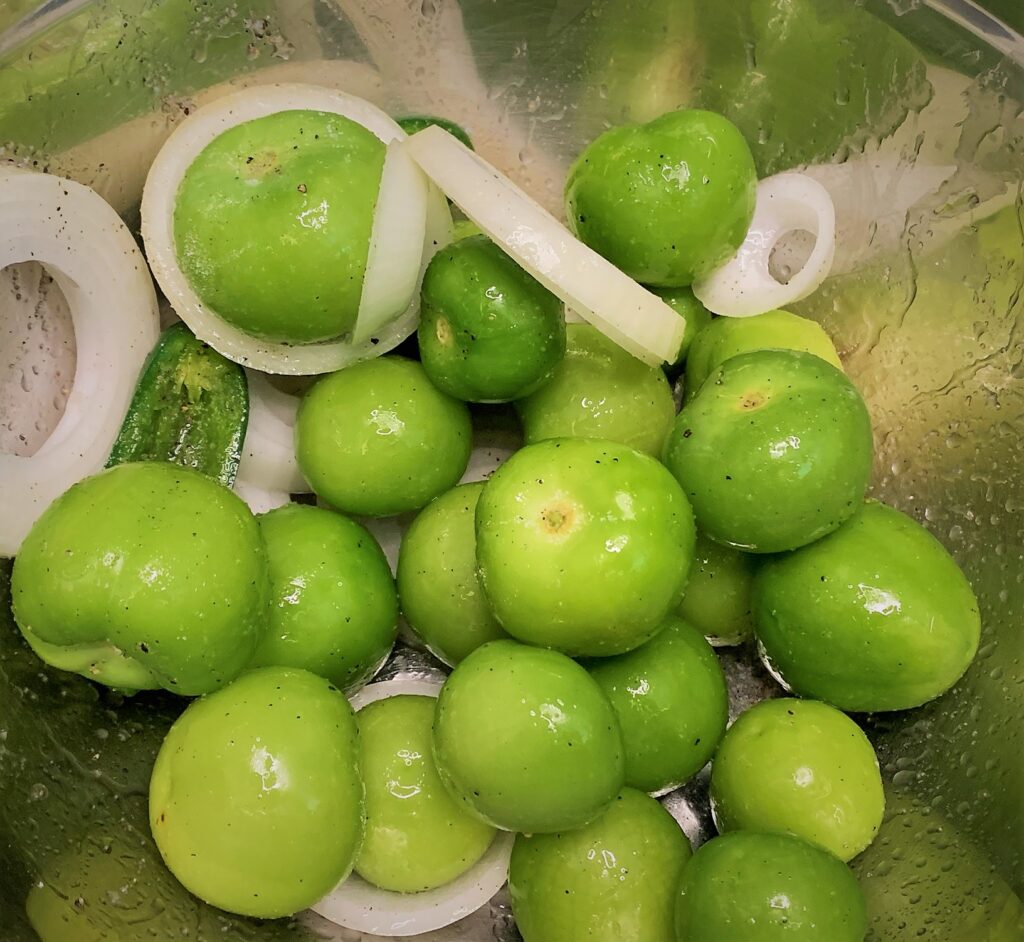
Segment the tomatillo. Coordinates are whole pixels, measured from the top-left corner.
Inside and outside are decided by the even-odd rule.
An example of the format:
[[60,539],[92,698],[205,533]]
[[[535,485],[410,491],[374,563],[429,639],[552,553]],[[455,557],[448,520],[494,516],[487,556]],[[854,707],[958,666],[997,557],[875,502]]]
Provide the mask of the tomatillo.
[[150,783],[149,816],[153,837],[168,868],[191,893],[222,909],[262,919],[293,915],[325,896],[350,872],[363,834],[363,784],[360,778],[356,721],[346,698],[326,680],[303,670],[271,667],[250,671],[223,689],[192,703],[172,726],[157,756]]
[[554,648],[575,656],[606,656],[634,649],[654,635],[671,608],[677,605],[693,558],[695,530],[688,502],[670,473],[653,458],[618,443],[593,439],[555,439],[524,447],[498,469],[484,487],[476,510],[477,556],[481,581],[495,616],[507,632],[522,641]]
[[757,636],[771,670],[798,694],[819,698],[847,711],[868,712],[910,709],[941,695],[963,675],[977,652],[980,638],[980,617],[977,599],[965,575],[943,546],[924,528],[905,514],[876,502],[868,502],[841,528],[823,540],[788,555],[766,560],[755,579],[753,604]]
[[110,686],[131,690],[161,688],[190,697],[212,691],[234,678],[249,663],[268,624],[268,567],[265,547],[255,519],[239,497],[203,474],[170,463],[144,462],[122,464],[79,482],[51,504],[31,529],[16,559],[12,577],[13,610],[20,629],[39,656],[49,664]]
[[787,350],[764,350],[727,359],[709,378],[694,399],[681,410],[666,446],[666,464],[684,488],[701,531],[718,542],[751,552],[771,553],[794,549],[834,531],[860,507],[869,481],[873,455],[871,422],[865,403],[845,374],[815,355]]
[[674,819],[657,801],[633,789],[625,787],[604,815],[585,827],[558,834],[517,835],[510,862],[509,881],[513,914],[525,942],[574,942],[591,939],[613,939],[617,942],[675,942],[674,909],[679,880],[691,852],[688,840]]
[[611,803],[624,784],[624,758],[619,724],[612,706],[583,667],[562,654],[509,641],[493,641],[477,649],[456,667],[439,694],[434,724],[434,757],[443,780],[463,806],[497,828],[528,833],[546,833],[574,829],[596,819]]
[[658,287],[686,286],[732,257],[743,241],[753,215],[756,196],[756,174],[750,150],[740,131],[727,119],[710,111],[682,110],[667,113],[646,124],[615,127],[603,133],[585,149],[570,169],[565,192],[567,221],[580,239],[639,282]]

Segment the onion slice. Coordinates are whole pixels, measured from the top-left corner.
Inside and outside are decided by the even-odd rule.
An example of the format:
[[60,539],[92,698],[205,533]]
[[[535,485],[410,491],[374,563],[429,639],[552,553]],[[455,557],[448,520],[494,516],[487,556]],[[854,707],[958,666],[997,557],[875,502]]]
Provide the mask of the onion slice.
[[[787,172],[763,179],[758,183],[755,210],[746,238],[732,258],[705,278],[692,284],[694,295],[712,312],[723,316],[743,317],[756,315],[791,304],[808,296],[823,282],[830,272],[836,248],[836,221],[834,205],[828,192],[821,184],[806,174]],[[810,232],[815,242],[804,265],[784,285],[771,274],[769,264],[774,247],[785,235],[800,231]]]
[[[486,853],[470,870],[444,886],[424,892],[407,894],[384,890],[372,885],[353,873],[327,896],[312,907],[312,911],[338,925],[362,933],[392,937],[407,937],[446,927],[478,910],[492,899],[506,882],[509,859],[515,835],[507,832],[498,832]],[[394,679],[367,685],[349,699],[356,711],[377,700],[398,695],[437,696],[443,684],[422,677],[400,676]]]
[[388,144],[381,177],[359,307],[352,335],[352,343],[363,343],[408,309],[419,289],[428,199],[428,184],[424,175],[408,155],[401,140],[395,140]]
[[233,489],[236,494],[244,500],[253,514],[262,514],[286,505],[290,503],[290,494],[285,491],[267,489],[240,479],[236,479]]
[[[152,272],[174,309],[196,334],[229,359],[263,372],[298,375],[332,372],[357,361],[372,358],[394,348],[417,328],[419,308],[418,291],[414,293],[407,310],[384,327],[377,335],[359,344],[343,340],[301,345],[277,343],[256,338],[223,320],[200,300],[178,265],[173,234],[174,207],[179,186],[190,165],[209,143],[226,130],[241,123],[286,110],[318,110],[342,115],[363,125],[385,143],[403,139],[405,134],[391,118],[371,103],[339,91],[313,85],[279,84],[253,87],[222,97],[197,110],[174,131],[156,156],[147,178],[142,199],[142,231]],[[428,199],[428,223],[431,244],[443,239],[452,226],[447,206]]]
[[630,353],[652,365],[675,359],[685,331],[685,320],[660,299],[573,236],[556,218],[549,213],[504,175],[440,127],[431,126],[410,137],[406,145],[413,158],[455,204],[511,257],[566,304]]
[[32,525],[50,503],[77,481],[103,468],[126,412],[142,367],[159,336],[159,318],[155,291],[144,260],[130,232],[113,209],[88,187],[55,176],[11,169],[0,173],[0,268],[29,260],[41,263],[58,284],[68,303],[75,331],[77,354],[73,385],[63,415],[50,436],[31,457],[0,454],[0,555],[15,555]]
[[289,494],[311,492],[311,488],[304,478],[298,466],[295,449],[295,422],[300,398],[279,390],[271,384],[265,375],[252,370],[246,370],[249,395],[249,417],[237,477],[248,485]]

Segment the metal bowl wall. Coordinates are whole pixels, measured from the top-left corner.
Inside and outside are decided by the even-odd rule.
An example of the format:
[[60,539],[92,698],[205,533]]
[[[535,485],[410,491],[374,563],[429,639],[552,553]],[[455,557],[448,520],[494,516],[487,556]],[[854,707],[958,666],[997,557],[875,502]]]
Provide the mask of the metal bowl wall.
[[[954,691],[917,711],[859,718],[878,748],[888,795],[886,822],[877,843],[853,863],[869,898],[872,940],[999,941],[1023,938],[1022,723],[1024,712],[1024,287],[1024,42],[971,4],[949,0],[851,3],[846,0],[380,0],[190,0],[50,3],[42,16],[25,18],[34,4],[12,0],[0,12],[0,155],[92,184],[134,225],[147,161],[188,110],[233,85],[284,79],[336,84],[399,112],[441,113],[468,126],[480,150],[558,213],[565,168],[582,146],[609,125],[696,103],[722,111],[739,124],[751,142],[761,175],[810,163],[836,199],[841,242],[833,277],[798,310],[825,325],[871,409],[877,440],[872,493],[922,521],[960,561],[980,597],[984,628],[980,655]],[[183,702],[149,693],[129,699],[42,666],[22,643],[9,615],[9,563],[0,566],[0,939],[35,939],[29,917],[46,942],[149,939],[300,940],[324,937],[325,925],[306,918],[262,924],[222,914],[188,896],[163,867],[149,836],[145,808],[149,769],[164,732]],[[48,413],[37,405],[60,396],[60,325],[34,309],[19,328],[8,276],[0,285],[0,449],[15,451],[46,432]],[[518,938],[501,897],[488,909],[430,938],[484,940]],[[735,706],[776,691],[747,650],[726,656]],[[666,800],[695,840],[708,836],[706,797],[701,781]],[[1007,19],[1024,19],[1012,1],[999,8]]]

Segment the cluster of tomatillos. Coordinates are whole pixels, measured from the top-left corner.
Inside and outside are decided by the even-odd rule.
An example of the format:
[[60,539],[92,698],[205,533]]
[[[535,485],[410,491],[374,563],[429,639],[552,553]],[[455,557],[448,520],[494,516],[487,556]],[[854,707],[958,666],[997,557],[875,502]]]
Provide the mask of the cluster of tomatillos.
[[[907,709],[942,695],[963,674],[978,648],[979,612],[969,583],[943,547],[907,515],[865,498],[874,457],[869,412],[821,327],[781,310],[741,318],[712,318],[687,288],[737,251],[752,217],[757,179],[743,137],[719,115],[680,111],[643,126],[612,129],[586,149],[568,176],[566,215],[576,236],[677,311],[688,327],[671,363],[647,364],[590,324],[566,323],[560,299],[483,233],[467,235],[434,253],[421,282],[417,354],[363,360],[319,378],[303,396],[295,424],[295,459],[321,506],[293,503],[257,516],[219,480],[168,459],[120,463],[68,489],[36,522],[17,555],[13,578],[14,613],[24,636],[45,662],[123,690],[163,689],[195,698],[170,730],[154,766],[149,805],[153,836],[167,866],[191,892],[222,909],[269,919],[314,906],[354,873],[371,886],[404,896],[437,890],[470,873],[504,831],[517,833],[507,869],[515,917],[526,942],[697,942],[790,939],[855,942],[866,933],[865,901],[846,863],[871,843],[883,819],[883,786],[873,747],[848,713]],[[331,340],[357,321],[378,178],[391,150],[346,117],[295,113],[227,131],[184,178],[173,230],[192,287],[236,325],[276,342]],[[452,669],[436,696],[399,692],[354,710],[347,699],[375,677],[394,645],[400,612],[421,643]],[[728,729],[728,689],[713,646],[754,639],[767,666],[792,696],[748,708]],[[471,456],[475,402],[514,402],[526,442],[485,481],[460,484]],[[696,851],[656,797],[687,782],[709,762],[717,837]],[[292,294],[269,265],[262,281],[248,277],[268,252],[260,231],[299,202],[304,213],[284,259],[309,296]],[[419,512],[403,534],[395,578],[375,537],[357,520]],[[685,402],[677,415],[668,375],[685,363]],[[328,204],[333,191],[354,205],[347,230]],[[282,142],[314,134],[316,144],[288,159]],[[209,389],[193,410],[221,408]]]

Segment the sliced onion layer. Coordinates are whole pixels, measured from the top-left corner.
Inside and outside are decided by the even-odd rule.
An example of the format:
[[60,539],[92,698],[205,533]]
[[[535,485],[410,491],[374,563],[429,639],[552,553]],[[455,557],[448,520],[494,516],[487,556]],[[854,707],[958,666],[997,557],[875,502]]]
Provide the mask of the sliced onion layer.
[[[338,925],[358,932],[389,937],[408,937],[449,926],[486,905],[500,890],[507,880],[508,865],[515,834],[498,832],[486,853],[469,871],[444,886],[424,892],[408,894],[385,890],[374,886],[353,873],[327,896],[312,907],[312,911]],[[438,696],[442,682],[415,676],[399,676],[393,679],[368,685],[349,698],[356,711],[375,701],[397,695]]]
[[286,505],[291,502],[290,494],[285,491],[267,489],[241,479],[236,479],[233,489],[236,494],[244,500],[253,514],[262,514]]
[[372,535],[386,556],[393,575],[397,573],[397,562],[404,533],[415,517],[415,512],[388,517],[371,517],[357,518],[358,522]]
[[415,160],[454,203],[512,258],[567,305],[633,355],[653,365],[675,359],[685,330],[685,321],[670,307],[580,241],[557,220],[504,175],[440,127],[431,126],[410,137],[406,145]]
[[352,335],[352,342],[358,344],[369,340],[409,308],[420,287],[428,197],[428,181],[406,151],[401,140],[388,143],[381,178],[358,313]]
[[[732,258],[705,278],[692,284],[694,295],[714,314],[736,317],[752,316],[789,305],[808,296],[825,280],[831,269],[836,247],[836,218],[832,200],[827,190],[818,182],[805,174],[788,172],[763,179],[758,184],[755,211],[745,240]],[[801,231],[809,232],[815,241],[804,264],[784,284],[774,277],[769,267],[773,250],[784,236]]]
[[295,449],[295,421],[300,398],[275,388],[264,374],[251,370],[246,370],[249,395],[249,416],[237,477],[248,485],[287,493],[308,493],[312,490],[298,467]]
[[89,188],[55,176],[12,169],[0,172],[0,268],[27,261],[41,262],[65,295],[74,325],[77,350],[75,376],[64,413],[51,435],[31,457],[0,454],[0,555],[15,555],[32,525],[53,500],[79,480],[103,468],[123,420],[144,361],[160,335],[157,301],[146,263],[127,228],[114,210]]
[[[175,311],[196,334],[228,358],[262,372],[299,375],[332,372],[357,361],[374,357],[392,349],[416,329],[419,311],[419,293],[415,290],[406,310],[363,342],[337,340],[314,344],[294,345],[267,341],[252,336],[223,320],[198,297],[178,265],[173,235],[174,206],[179,186],[189,166],[208,144],[227,129],[242,123],[286,110],[317,110],[342,115],[364,126],[387,144],[405,137],[399,126],[375,105],[342,92],[313,85],[283,84],[253,87],[223,97],[197,110],[174,131],[156,157],[147,178],[142,199],[142,230],[150,265],[156,278]],[[450,238],[451,219],[445,202],[427,198],[427,234],[420,244],[440,245]],[[383,276],[369,270],[365,273],[373,285]],[[424,252],[416,271],[417,279],[428,258]]]

